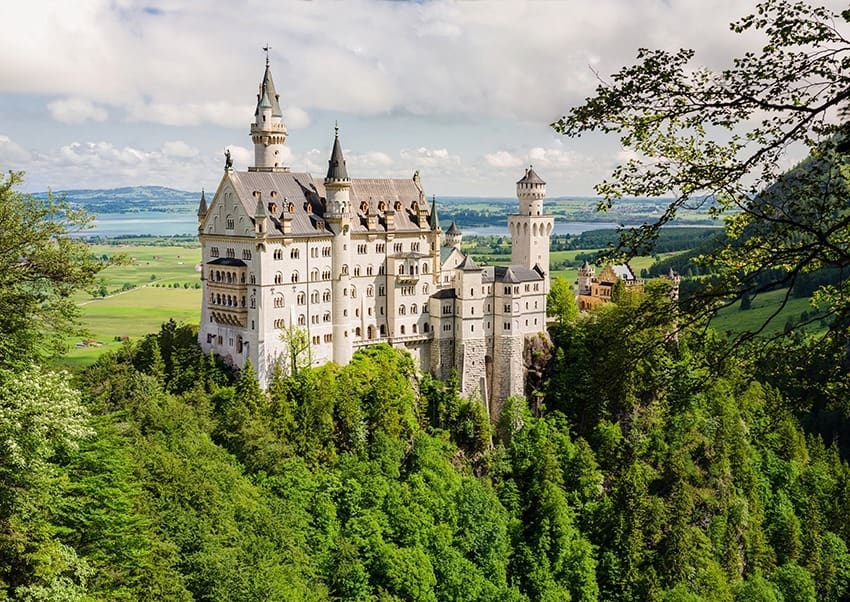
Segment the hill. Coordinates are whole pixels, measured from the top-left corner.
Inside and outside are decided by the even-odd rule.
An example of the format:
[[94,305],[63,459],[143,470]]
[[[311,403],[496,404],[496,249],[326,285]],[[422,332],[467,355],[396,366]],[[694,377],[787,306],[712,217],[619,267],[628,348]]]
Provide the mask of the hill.
[[[159,186],[133,186],[108,189],[80,189],[53,191],[57,195],[62,195],[73,205],[95,213],[135,213],[149,211],[184,213],[194,211],[197,207],[201,192],[192,192]],[[48,192],[38,192],[33,195],[38,198],[46,198]]]

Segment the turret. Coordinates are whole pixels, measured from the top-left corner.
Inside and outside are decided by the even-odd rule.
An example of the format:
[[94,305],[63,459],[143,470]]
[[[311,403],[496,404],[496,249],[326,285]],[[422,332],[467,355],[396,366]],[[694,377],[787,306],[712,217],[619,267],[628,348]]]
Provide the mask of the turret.
[[202,227],[204,221],[206,217],[208,210],[207,203],[205,197],[205,193],[203,189],[201,196],[197,214],[198,220],[198,224],[199,232]]
[[267,232],[267,216],[265,208],[263,205],[262,195],[256,194],[257,201],[254,214],[255,230],[255,234],[257,238],[262,238],[266,236]]
[[326,203],[325,219],[334,233],[332,244],[332,319],[333,361],[343,366],[350,361],[352,353],[353,323],[349,315],[350,296],[351,230],[350,195],[351,181],[348,175],[339,137],[339,128],[335,125],[335,138],[325,179]]
[[545,183],[536,173],[533,169],[533,166],[529,166],[524,175],[516,184],[517,194],[520,204],[520,215],[538,216],[543,214],[543,200],[546,194],[546,188]]
[[578,295],[589,295],[591,292],[592,282],[595,272],[593,267],[586,259],[582,266],[578,268]]
[[544,288],[548,293],[549,285],[549,241],[554,225],[554,217],[543,212],[543,202],[546,192],[545,182],[537,175],[532,166],[525,170],[524,176],[516,183],[519,206],[519,213],[508,216],[508,224],[511,235],[512,264],[525,266],[530,269],[538,268],[544,279]]
[[274,85],[267,54],[264,75],[259,87],[254,118],[250,131],[255,150],[255,158],[254,165],[248,171],[289,171],[283,164],[283,148],[287,135],[287,130],[285,126],[277,92]]
[[455,221],[452,221],[452,224],[446,232],[445,237],[445,245],[453,247],[460,249],[462,240],[462,233],[460,229],[456,225]]

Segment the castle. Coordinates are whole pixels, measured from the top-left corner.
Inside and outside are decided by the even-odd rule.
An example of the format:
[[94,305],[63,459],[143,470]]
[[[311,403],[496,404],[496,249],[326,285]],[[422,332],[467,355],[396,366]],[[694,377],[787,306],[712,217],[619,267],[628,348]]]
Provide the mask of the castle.
[[[584,263],[578,270],[578,277],[577,281],[578,289],[576,300],[581,311],[589,311],[600,304],[612,301],[613,291],[617,281],[621,281],[627,289],[643,290],[644,280],[636,277],[631,267],[627,264],[606,265],[597,277],[594,268],[586,259]],[[672,282],[671,297],[673,301],[678,301],[679,295],[680,276],[671,269],[665,277]]]
[[198,214],[202,261],[203,297],[199,335],[200,346],[240,368],[250,359],[263,386],[267,384],[275,364],[292,353],[282,335],[297,331],[307,338],[312,364],[347,363],[357,349],[382,342],[410,352],[418,368],[444,380],[456,369],[463,394],[480,394],[494,417],[500,402],[512,394],[524,394],[525,376],[523,353],[526,338],[546,330],[546,297],[549,287],[549,242],[554,218],[544,212],[545,182],[529,167],[516,185],[520,211],[507,219],[513,243],[510,266],[480,266],[461,250],[462,234],[454,223],[443,235],[434,198],[428,203],[418,171],[408,179],[358,179],[349,177],[337,127],[324,179],[292,171],[280,161],[287,131],[267,56],[250,133],[255,149],[254,166],[243,172],[234,170],[228,153],[224,174],[209,204],[202,192]]

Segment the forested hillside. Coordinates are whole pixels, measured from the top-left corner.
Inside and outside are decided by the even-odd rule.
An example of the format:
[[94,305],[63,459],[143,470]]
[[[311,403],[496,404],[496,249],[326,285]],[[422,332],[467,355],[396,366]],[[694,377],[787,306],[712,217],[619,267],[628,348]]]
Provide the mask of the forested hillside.
[[827,407],[842,414],[846,392],[827,384],[831,367],[817,350],[782,360],[801,386],[789,387],[788,374],[725,357],[716,341],[690,332],[670,339],[670,320],[645,321],[670,301],[663,284],[652,285],[646,295],[629,295],[594,316],[557,327],[554,348],[536,359],[544,367],[530,406],[522,399],[509,399],[493,429],[479,401],[459,399],[455,387],[416,373],[408,355],[381,345],[357,353],[351,364],[277,374],[267,394],[259,390],[251,367],[236,377],[199,352],[192,329],[166,323],[161,332],[100,360],[73,383],[35,366],[4,371],[0,397],[3,460],[0,476],[0,582],[6,598],[28,600],[372,600],[842,600],[849,592],[850,470],[832,440],[837,430],[818,436],[801,428],[801,419]]

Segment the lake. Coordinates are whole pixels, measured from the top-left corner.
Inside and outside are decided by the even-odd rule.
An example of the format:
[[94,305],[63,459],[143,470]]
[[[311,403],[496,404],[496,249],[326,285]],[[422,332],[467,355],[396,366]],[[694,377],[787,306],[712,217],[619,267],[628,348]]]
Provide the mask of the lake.
[[[86,236],[116,237],[137,235],[156,236],[197,235],[197,216],[193,213],[138,212],[140,213],[107,213],[97,214],[92,228],[80,234]],[[617,223],[597,222],[571,222],[561,221],[556,218],[553,234],[561,235],[566,234],[576,235],[591,230],[617,228]],[[482,235],[508,236],[509,232],[506,226],[488,226],[463,229],[464,234],[469,236]]]

